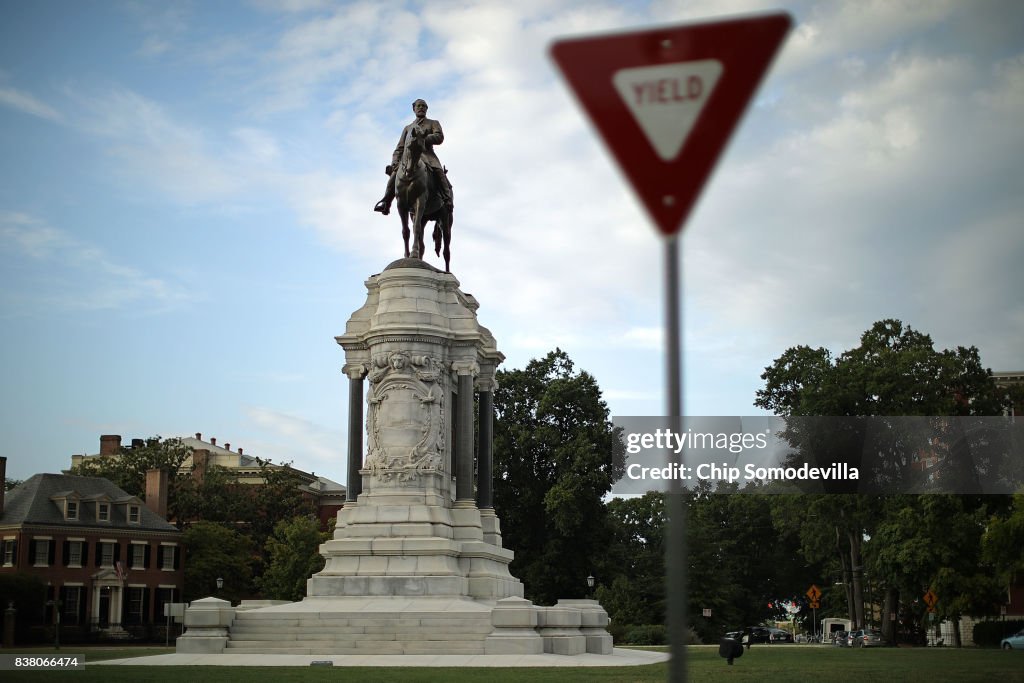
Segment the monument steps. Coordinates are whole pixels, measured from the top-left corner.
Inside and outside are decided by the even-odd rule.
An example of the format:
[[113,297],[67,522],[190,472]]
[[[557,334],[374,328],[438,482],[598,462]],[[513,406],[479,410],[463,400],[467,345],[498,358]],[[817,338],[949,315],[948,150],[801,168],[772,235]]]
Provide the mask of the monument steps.
[[369,654],[434,654],[441,652],[456,654],[483,654],[485,640],[493,629],[489,612],[473,612],[456,615],[449,613],[411,615],[394,613],[337,613],[286,615],[256,611],[250,612],[242,611],[237,613],[230,629],[230,639],[226,645],[227,651],[238,654]]

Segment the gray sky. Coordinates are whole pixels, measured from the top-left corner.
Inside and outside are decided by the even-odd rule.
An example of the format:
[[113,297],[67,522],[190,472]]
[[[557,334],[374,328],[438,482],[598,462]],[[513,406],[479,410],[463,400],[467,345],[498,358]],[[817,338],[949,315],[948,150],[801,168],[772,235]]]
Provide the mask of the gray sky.
[[764,366],[796,343],[847,350],[875,320],[893,316],[932,336],[939,348],[975,344],[994,371],[1023,369],[1024,157],[1024,5],[1017,2],[576,2],[572,1],[353,3],[267,1],[226,3],[5,3],[0,9],[0,327],[3,336],[1,417],[10,477],[67,468],[71,453],[97,452],[100,433],[137,437],[203,434],[344,482],[345,402],[342,352],[333,339],[365,298],[364,279],[401,255],[398,219],[371,212],[387,180],[382,172],[416,97],[424,97],[447,135],[437,154],[449,168],[457,202],[452,268],[514,369],[558,346],[598,379],[614,414],[653,415],[663,412],[661,242],[546,55],[554,38],[784,7],[796,24],[688,222],[683,242],[686,413],[697,415],[755,415],[752,403]]

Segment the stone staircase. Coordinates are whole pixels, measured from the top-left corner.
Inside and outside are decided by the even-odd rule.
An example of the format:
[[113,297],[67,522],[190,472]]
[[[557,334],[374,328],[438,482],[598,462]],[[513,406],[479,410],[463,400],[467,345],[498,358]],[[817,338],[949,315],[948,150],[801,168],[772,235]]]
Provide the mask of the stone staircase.
[[257,610],[236,612],[224,653],[236,654],[311,654],[315,655],[352,654],[484,654],[486,638],[493,629],[489,610],[460,613],[442,612],[334,612],[322,613],[302,612],[288,613]]

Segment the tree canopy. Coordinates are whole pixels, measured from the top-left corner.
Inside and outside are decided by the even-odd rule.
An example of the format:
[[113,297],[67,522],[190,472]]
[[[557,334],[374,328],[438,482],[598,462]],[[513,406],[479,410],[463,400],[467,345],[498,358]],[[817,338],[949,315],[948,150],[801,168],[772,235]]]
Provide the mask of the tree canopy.
[[310,516],[299,516],[281,520],[275,525],[273,534],[265,541],[265,550],[268,560],[262,575],[255,580],[265,599],[298,601],[306,596],[306,583],[312,574],[321,570],[324,565],[324,558],[319,553],[319,546],[329,538],[329,532],[321,532],[319,520]]
[[593,573],[607,547],[612,532],[603,498],[622,472],[621,442],[616,436],[595,378],[585,371],[578,371],[567,354],[557,348],[542,359],[533,359],[524,370],[498,371],[494,403],[494,503],[501,520],[505,545],[517,553],[511,569],[524,583],[527,596],[540,604],[550,604],[560,598],[582,597],[587,592],[586,577]]
[[[998,587],[991,564],[986,564],[983,539],[987,520],[997,536],[1013,526],[1006,515],[1010,503],[1002,496],[897,495],[884,497],[860,495],[802,496],[798,503],[779,496],[774,502],[776,522],[798,532],[806,558],[822,561],[832,554],[836,583],[844,586],[850,619],[860,627],[873,615],[864,613],[864,581],[885,592],[880,611],[883,630],[894,641],[897,627],[889,615],[900,613],[901,596],[905,609],[899,620],[924,623],[924,613],[918,597],[931,587],[939,597],[939,615],[956,619],[962,614],[986,615],[996,608]],[[799,346],[786,350],[762,375],[765,385],[757,392],[755,405],[785,417],[828,416],[945,416],[1000,415],[1011,406],[1014,395],[996,384],[974,346],[936,350],[930,337],[894,319],[880,320],[862,335],[859,346],[834,357],[828,349]],[[794,447],[820,452],[825,442],[807,422],[787,421],[787,438]],[[864,452],[864,434],[854,427],[838,441],[833,433],[829,447]],[[907,462],[887,462],[884,457],[874,462],[874,476],[894,477]],[[989,550],[988,560],[999,558],[1005,568],[1013,565],[1014,559],[1000,556],[998,550]],[[962,446],[963,439],[952,439],[951,453]],[[872,441],[872,456],[880,450]],[[791,512],[798,508],[805,514],[797,516]]]

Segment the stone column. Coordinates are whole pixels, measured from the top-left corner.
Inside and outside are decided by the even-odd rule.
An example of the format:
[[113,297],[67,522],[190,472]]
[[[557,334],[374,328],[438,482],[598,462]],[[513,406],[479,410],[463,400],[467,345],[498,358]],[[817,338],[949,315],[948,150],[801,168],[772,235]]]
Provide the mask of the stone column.
[[478,461],[477,506],[481,509],[493,509],[493,458],[492,451],[493,429],[493,397],[494,381],[485,379],[479,383]]
[[479,370],[478,364],[471,361],[458,361],[453,364],[453,370],[457,373],[458,381],[456,450],[456,501],[474,502],[474,416],[473,412],[474,376]]
[[366,368],[363,363],[345,365],[343,370],[349,378],[349,409],[348,432],[348,481],[346,495],[346,504],[355,504],[359,495],[362,491],[362,477],[360,473],[363,463],[363,382],[366,375]]

